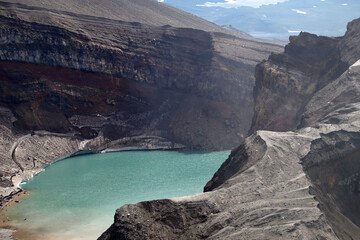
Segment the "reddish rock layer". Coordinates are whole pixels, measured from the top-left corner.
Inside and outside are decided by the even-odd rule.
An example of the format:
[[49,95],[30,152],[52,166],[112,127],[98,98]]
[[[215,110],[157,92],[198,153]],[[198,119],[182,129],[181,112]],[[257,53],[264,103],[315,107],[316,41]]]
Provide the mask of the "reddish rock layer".
[[0,89],[3,94],[0,104],[12,109],[17,119],[15,126],[24,130],[46,130],[58,132],[76,131],[82,136],[88,138],[105,133],[107,138],[110,132],[112,140],[137,135],[151,135],[163,137],[186,146],[190,149],[204,149],[211,150],[232,148],[242,141],[250,125],[252,113],[252,99],[251,92],[254,83],[253,72],[255,64],[273,51],[279,51],[280,46],[243,39],[221,33],[213,33],[187,28],[175,28],[167,25],[162,27],[103,18],[97,16],[81,15],[20,5],[0,3],[2,40],[0,49],[1,71],[1,81],[5,82]]

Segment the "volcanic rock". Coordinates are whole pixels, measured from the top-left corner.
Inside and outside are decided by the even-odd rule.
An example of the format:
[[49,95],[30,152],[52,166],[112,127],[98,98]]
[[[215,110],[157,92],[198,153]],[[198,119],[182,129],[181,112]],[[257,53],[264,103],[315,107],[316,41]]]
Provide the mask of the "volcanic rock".
[[[254,82],[252,75],[255,64],[269,54],[281,50],[278,45],[258,42],[218,32],[210,32],[189,28],[178,28],[168,25],[161,26],[135,22],[100,17],[92,11],[90,5],[81,10],[70,12],[58,10],[56,3],[52,9],[48,5],[34,6],[35,2],[17,3],[0,2],[2,17],[2,38],[0,55],[1,63],[1,104],[12,110],[16,118],[15,127],[22,130],[44,130],[63,133],[77,131],[81,137],[92,138],[98,134],[107,133],[106,128],[112,127],[116,136],[109,136],[110,139],[139,135],[156,135],[184,145],[191,149],[224,149],[232,147],[241,142],[250,124],[252,112],[252,101],[251,92]],[[195,25],[201,25],[200,20],[193,16]],[[65,8],[72,3],[64,0]],[[206,129],[215,129],[211,134]],[[224,121],[230,121],[231,125],[226,125]],[[217,26],[218,31],[223,29]],[[160,5],[149,0],[153,4]]]
[[[305,110],[306,105],[315,93],[321,89],[327,84],[338,78],[349,66],[353,64],[358,60],[360,49],[357,44],[359,37],[359,18],[348,24],[348,30],[344,37],[334,38],[319,36],[303,32],[298,36],[290,37],[290,42],[285,48],[284,54],[272,54],[267,61],[265,61],[258,65],[256,69],[256,81],[254,91],[254,115],[250,132],[261,129],[280,131],[292,130],[305,120],[303,115]],[[306,126],[305,121],[299,126]]]

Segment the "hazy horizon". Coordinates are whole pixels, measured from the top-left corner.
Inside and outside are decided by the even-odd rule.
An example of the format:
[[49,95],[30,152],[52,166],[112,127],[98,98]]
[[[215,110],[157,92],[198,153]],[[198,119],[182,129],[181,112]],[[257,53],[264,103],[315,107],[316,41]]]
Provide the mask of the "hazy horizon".
[[219,25],[231,26],[237,29],[245,32],[255,37],[268,39],[287,40],[290,35],[296,35],[301,31],[311,32],[318,35],[331,36],[342,36],[346,31],[346,26],[348,22],[359,17],[360,7],[360,1],[350,0],[306,0],[302,1],[290,0],[226,0],[222,1],[218,0],[158,0],[161,2],[181,9],[206,19]]

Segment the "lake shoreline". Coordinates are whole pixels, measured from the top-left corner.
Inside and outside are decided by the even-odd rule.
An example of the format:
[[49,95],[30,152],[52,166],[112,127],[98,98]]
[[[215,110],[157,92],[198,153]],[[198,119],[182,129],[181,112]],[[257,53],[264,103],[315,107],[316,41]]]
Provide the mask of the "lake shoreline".
[[[139,135],[141,136],[126,137],[108,142],[102,140],[96,141],[96,139],[88,140],[81,139],[83,141],[76,143],[77,146],[71,152],[67,151],[63,151],[60,155],[52,159],[51,156],[49,161],[43,159],[42,163],[45,163],[45,165],[30,169],[24,169],[20,167],[19,172],[13,173],[10,179],[12,186],[0,187],[0,210],[10,201],[14,192],[17,192],[20,187],[21,182],[26,181],[32,178],[43,171],[47,167],[56,162],[72,157],[80,155],[111,152],[134,151],[153,151],[157,150],[178,151],[185,151],[189,150],[187,147],[181,144],[172,142],[162,137],[155,136]],[[25,136],[30,137],[36,136],[47,137],[67,137],[74,138],[74,133],[62,134],[43,131],[34,131],[36,132],[29,133],[17,139],[11,149],[11,154],[14,154],[19,144]],[[94,141],[94,143],[87,147],[86,145],[92,142],[88,141]],[[35,149],[32,149],[33,152]]]
[[56,240],[48,237],[50,236],[44,236],[42,237],[38,235],[34,236],[32,232],[28,230],[15,226],[15,225],[12,219],[9,219],[6,215],[7,210],[12,206],[19,203],[22,199],[30,194],[29,192],[22,189],[20,189],[17,193],[13,195],[9,201],[8,200],[7,204],[0,209],[0,239],[10,239],[33,240]]
[[15,197],[16,199],[17,194],[24,190],[21,187],[21,182],[29,180],[43,171],[48,167],[57,162],[65,160],[72,157],[83,155],[87,155],[109,153],[117,152],[138,151],[188,151],[184,146],[178,147],[161,147],[153,146],[149,147],[135,146],[125,146],[127,147],[113,148],[106,148],[98,150],[79,150],[74,152],[70,154],[65,155],[55,160],[42,168],[30,170],[26,170],[18,173],[12,177],[12,181],[13,187],[7,188],[12,190],[7,193],[2,193],[0,197],[1,197],[2,205],[0,205],[0,213]]
[[86,150],[80,150],[70,154],[61,157],[49,164],[40,169],[32,170],[26,170],[15,175],[12,179],[13,187],[10,187],[11,191],[8,193],[1,194],[1,198],[2,204],[0,208],[0,239],[7,239],[12,240],[13,238],[23,240],[63,240],[56,238],[48,238],[52,236],[47,235],[43,237],[37,235],[31,238],[29,236],[34,235],[28,230],[19,228],[11,224],[11,220],[9,221],[5,218],[4,214],[10,206],[15,204],[19,201],[26,195],[26,191],[21,188],[21,184],[23,181],[27,181],[44,171],[48,167],[57,162],[65,160],[72,157],[83,155],[87,155],[109,153],[117,152],[138,151],[180,151],[184,150],[186,151],[184,147],[162,147],[150,146],[152,147],[126,146],[128,147],[114,148],[106,148],[98,151]]
[[2,209],[6,207],[16,196],[19,192],[23,191],[20,184],[24,181],[27,181],[44,171],[48,167],[57,162],[65,160],[72,157],[83,155],[101,154],[106,153],[136,151],[179,151],[179,152],[183,151],[187,151],[187,149],[183,147],[154,147],[150,148],[134,146],[129,147],[113,148],[106,148],[98,151],[86,150],[82,150],[76,151],[70,154],[68,154],[57,159],[42,168],[37,169],[33,170],[26,170],[15,175],[12,178],[13,187],[9,187],[12,191],[8,194],[1,195],[3,203],[0,207],[0,214]]
[[[11,221],[4,221],[0,224],[0,228],[3,228],[12,231],[16,231],[12,233],[13,238],[21,240],[46,239],[59,239],[52,236],[47,235],[42,237],[37,233],[35,237],[34,233],[25,228],[25,229],[21,227],[22,217],[20,220],[16,218],[15,224],[12,224]],[[107,153],[111,154],[117,152],[152,152],[159,151],[180,152],[185,152],[178,149],[163,149],[131,148],[133,149],[125,148],[121,149],[116,149],[116,152],[113,148],[109,151],[103,152],[98,153]],[[1,211],[2,216],[6,209],[15,204],[22,199],[23,196],[27,196],[30,192],[27,190],[19,190],[19,192],[16,196],[14,195],[10,201]],[[79,154],[78,153],[70,156],[80,157],[84,154]],[[58,162],[67,159],[68,158],[62,158],[54,162]],[[94,155],[94,152],[86,152],[85,154]],[[52,165],[50,163],[47,167]],[[40,173],[38,171],[35,175]],[[0,237],[2,236],[0,230]],[[31,239],[30,236],[34,236]],[[12,239],[10,238],[4,238],[7,239]],[[28,216],[24,218],[29,218]],[[121,205],[116,206],[120,207]],[[147,154],[148,153],[142,153]]]
[[[20,240],[68,240],[65,238],[61,238],[57,237],[52,234],[43,234],[33,231],[17,226],[12,219],[8,219],[5,213],[11,207],[16,204],[20,203],[21,200],[31,194],[31,192],[22,189],[17,193],[15,194],[7,204],[0,209],[0,239],[5,240],[15,240],[13,239]],[[74,240],[84,240],[82,239],[71,239]]]

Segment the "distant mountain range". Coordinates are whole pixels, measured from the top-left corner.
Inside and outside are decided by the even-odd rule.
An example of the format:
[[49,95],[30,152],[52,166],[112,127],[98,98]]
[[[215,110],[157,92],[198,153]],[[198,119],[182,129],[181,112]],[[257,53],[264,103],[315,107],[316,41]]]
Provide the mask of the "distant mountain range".
[[360,1],[354,0],[305,0],[301,1],[295,0],[253,0],[255,1],[226,0],[160,0],[160,2],[182,9],[220,25],[230,25],[233,27],[259,38],[287,40],[290,35],[297,35],[301,31],[311,32],[318,35],[331,36],[342,36],[346,30],[346,23],[355,18],[359,17],[360,7]]

